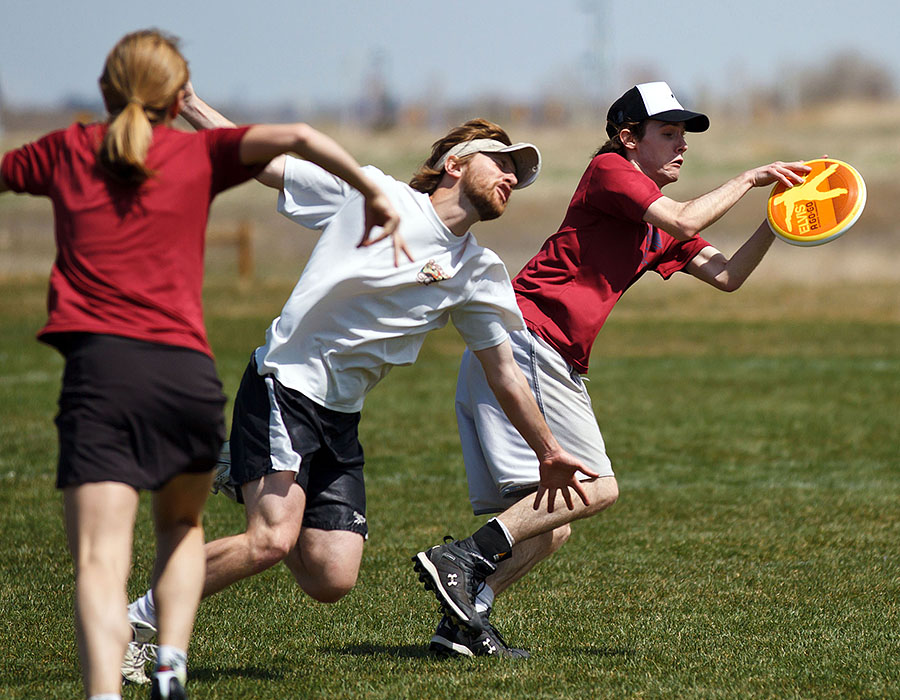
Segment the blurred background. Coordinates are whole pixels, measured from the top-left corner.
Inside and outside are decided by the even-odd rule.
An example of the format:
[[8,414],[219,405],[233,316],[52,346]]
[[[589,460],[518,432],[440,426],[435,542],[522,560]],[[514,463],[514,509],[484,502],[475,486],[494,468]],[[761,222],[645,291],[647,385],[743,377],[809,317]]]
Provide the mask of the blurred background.
[[[36,0],[5,5],[0,30],[0,145],[4,151],[72,121],[104,118],[96,82],[107,52],[124,32],[154,26],[180,36],[198,93],[237,122],[305,120],[337,137],[356,157],[406,181],[446,129],[476,115],[502,123],[514,140],[531,140],[543,150],[544,171],[537,185],[517,193],[504,218],[475,228],[480,240],[501,253],[513,274],[555,230],[592,151],[603,142],[605,114],[610,102],[636,82],[665,79],[685,106],[711,115],[711,130],[691,137],[681,180],[665,192],[678,199],[699,195],[746,169],[776,159],[809,159],[825,154],[848,161],[861,171],[870,191],[867,208],[857,225],[845,236],[821,248],[796,248],[778,242],[758,273],[803,284],[852,279],[900,280],[894,260],[900,249],[895,175],[900,159],[900,44],[895,37],[900,8],[887,0],[860,2],[762,0],[752,3],[573,0],[453,0],[331,0],[315,3],[279,0],[244,3],[222,0],[211,6],[165,0],[146,5],[97,0],[76,3]],[[211,226],[210,273],[248,277],[297,275],[315,238],[274,214],[274,193],[250,183],[216,200]],[[47,201],[7,196],[0,203],[0,278],[45,275],[53,256],[51,212]],[[752,192],[705,236],[729,253],[763,220],[766,191]]]

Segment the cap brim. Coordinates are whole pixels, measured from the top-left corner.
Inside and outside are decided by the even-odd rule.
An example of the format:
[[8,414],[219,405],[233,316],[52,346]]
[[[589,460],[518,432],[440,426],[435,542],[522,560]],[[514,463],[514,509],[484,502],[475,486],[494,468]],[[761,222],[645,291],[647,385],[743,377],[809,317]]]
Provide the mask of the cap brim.
[[686,131],[691,132],[705,132],[709,127],[710,123],[707,115],[686,110],[670,110],[649,116],[648,119],[652,119],[667,122],[684,122]]
[[522,189],[533,183],[539,175],[541,167],[541,156],[537,147],[529,143],[516,143],[494,152],[508,153],[513,160],[516,169],[517,185],[512,189]]

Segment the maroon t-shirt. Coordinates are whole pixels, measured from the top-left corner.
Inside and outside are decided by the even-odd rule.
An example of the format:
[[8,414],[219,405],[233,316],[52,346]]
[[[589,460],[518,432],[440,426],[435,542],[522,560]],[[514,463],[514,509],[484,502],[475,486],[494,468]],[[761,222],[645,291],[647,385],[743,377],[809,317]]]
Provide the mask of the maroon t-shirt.
[[541,249],[512,281],[527,327],[553,347],[580,373],[587,373],[592,345],[612,309],[624,292],[649,269],[666,278],[684,268],[708,243],[698,235],[683,242],[642,220],[650,204],[663,195],[658,186],[623,157],[612,153],[596,156],[590,163],[577,188],[558,232],[547,240]]
[[3,155],[0,173],[11,190],[50,197],[53,205],[57,254],[51,273],[48,303],[49,319],[38,336],[47,342],[51,333],[72,332],[109,334],[194,349],[211,355],[203,320],[201,293],[206,224],[213,196],[254,176],[260,168],[241,165],[238,146],[248,127],[188,133],[157,125],[145,163],[155,174],[137,188],[112,182],[98,166],[97,151],[107,125],[73,125]]

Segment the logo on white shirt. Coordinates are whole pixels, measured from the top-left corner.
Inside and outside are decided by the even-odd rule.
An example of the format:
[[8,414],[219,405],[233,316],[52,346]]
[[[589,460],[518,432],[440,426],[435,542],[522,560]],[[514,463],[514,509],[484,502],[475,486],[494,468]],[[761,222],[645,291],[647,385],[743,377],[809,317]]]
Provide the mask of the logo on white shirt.
[[446,274],[438,264],[431,258],[422,268],[417,275],[417,281],[425,285],[428,285],[438,281],[450,279],[451,275]]

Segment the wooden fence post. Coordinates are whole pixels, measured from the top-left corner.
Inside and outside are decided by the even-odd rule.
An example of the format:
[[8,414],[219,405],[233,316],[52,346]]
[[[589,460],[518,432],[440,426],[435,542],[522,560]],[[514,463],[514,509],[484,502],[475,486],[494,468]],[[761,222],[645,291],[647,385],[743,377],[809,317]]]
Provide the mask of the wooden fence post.
[[249,284],[252,280],[254,272],[254,260],[252,240],[253,236],[252,227],[247,220],[243,220],[238,227],[236,235],[237,239],[238,269],[239,280],[241,284],[245,285]]
[[220,228],[212,228],[208,230],[206,242],[208,246],[213,245],[217,246],[222,245],[235,248],[236,256],[238,283],[241,287],[248,287],[253,280],[255,264],[253,249],[253,225],[246,219],[237,223],[235,228],[224,229]]

